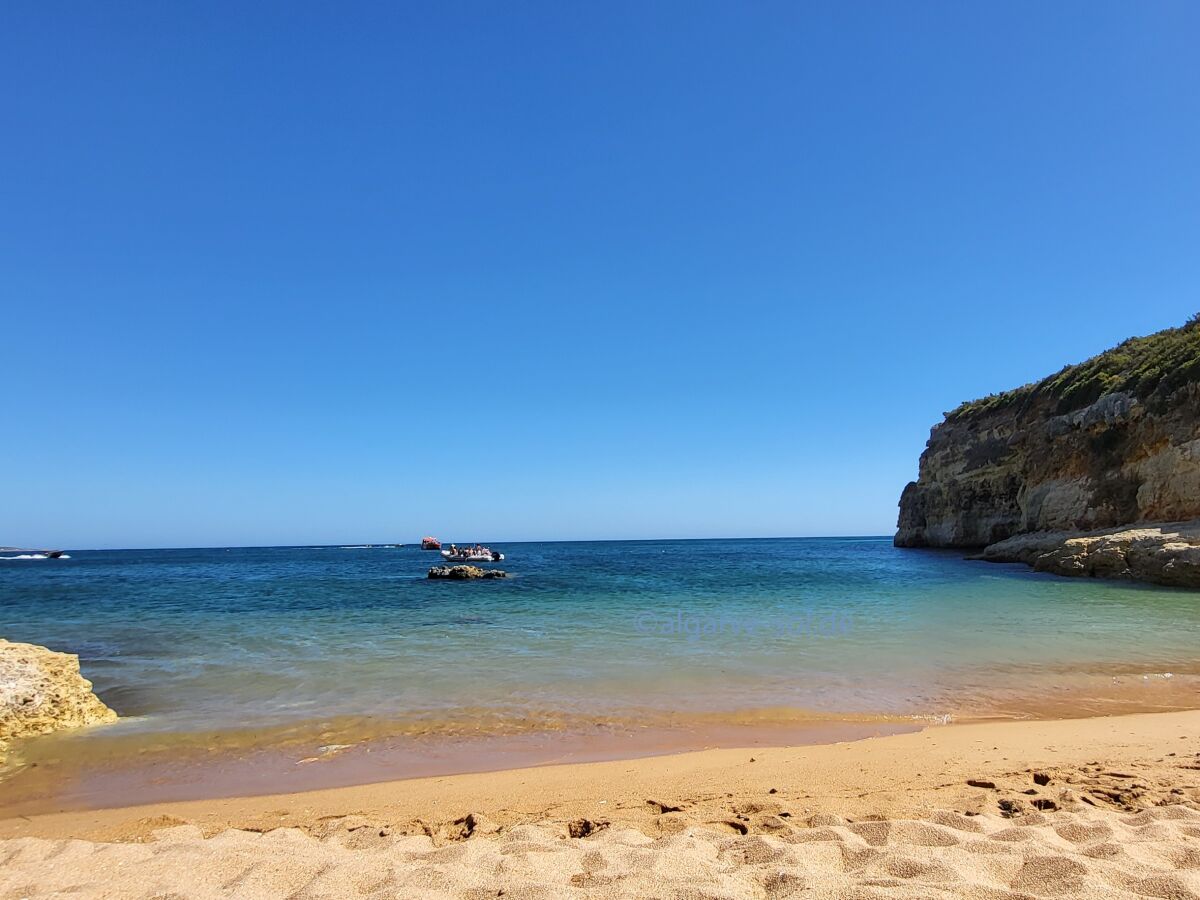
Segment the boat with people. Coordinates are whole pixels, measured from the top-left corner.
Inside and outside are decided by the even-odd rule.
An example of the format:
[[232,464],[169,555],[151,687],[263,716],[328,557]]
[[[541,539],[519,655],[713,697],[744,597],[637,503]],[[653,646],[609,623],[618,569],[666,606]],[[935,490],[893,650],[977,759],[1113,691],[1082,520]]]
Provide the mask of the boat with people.
[[448,562],[461,563],[488,562],[496,562],[504,560],[504,554],[482,545],[476,544],[469,547],[462,547],[452,544],[450,549],[441,550],[441,554]]
[[430,536],[422,537],[421,544],[421,550],[441,550],[442,544],[437,538]]

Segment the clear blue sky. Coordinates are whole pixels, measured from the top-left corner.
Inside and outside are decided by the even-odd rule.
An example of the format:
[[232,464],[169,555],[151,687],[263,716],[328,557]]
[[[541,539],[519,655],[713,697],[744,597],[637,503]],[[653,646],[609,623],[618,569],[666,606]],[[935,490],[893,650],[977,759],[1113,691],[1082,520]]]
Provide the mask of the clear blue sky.
[[106,547],[415,540],[428,531],[453,540],[891,533],[898,499],[934,422],[959,401],[1030,381],[1128,337],[1183,322],[1200,304],[1200,5],[1190,2],[932,3],[66,3],[14,0],[1,13],[0,292],[4,308],[0,544]]

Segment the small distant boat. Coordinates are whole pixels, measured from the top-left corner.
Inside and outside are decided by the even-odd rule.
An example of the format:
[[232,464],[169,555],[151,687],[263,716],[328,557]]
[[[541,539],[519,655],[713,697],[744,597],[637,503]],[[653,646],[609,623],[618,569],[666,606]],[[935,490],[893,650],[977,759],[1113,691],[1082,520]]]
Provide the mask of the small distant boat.
[[9,558],[28,559],[36,559],[41,558],[58,559],[64,556],[65,551],[61,550],[37,549],[26,549],[10,547],[0,547],[0,554],[16,554],[16,556]]
[[446,561],[456,563],[498,562],[504,560],[504,554],[486,547],[460,548],[455,547],[451,550],[442,550],[441,554]]
[[422,538],[421,545],[421,550],[441,550],[442,545],[440,541],[434,537],[428,536]]

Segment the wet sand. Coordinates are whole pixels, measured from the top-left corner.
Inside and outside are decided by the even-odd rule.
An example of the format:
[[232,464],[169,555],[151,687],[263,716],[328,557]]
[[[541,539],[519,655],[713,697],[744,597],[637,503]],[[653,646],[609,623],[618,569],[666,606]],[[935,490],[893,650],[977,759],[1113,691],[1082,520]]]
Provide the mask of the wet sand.
[[688,727],[619,727],[605,722],[588,731],[468,736],[377,736],[361,740],[360,732],[334,731],[270,743],[273,734],[179,735],[148,742],[140,734],[114,739],[68,732],[26,743],[18,754],[23,765],[8,774],[0,792],[0,818],[56,811],[107,808],[162,802],[248,796],[352,786],[416,778],[577,763],[640,758],[719,747],[757,747],[832,743],[916,731],[922,726],[908,719],[892,721],[877,717],[749,724],[693,720]]
[[492,710],[467,710],[457,717],[344,716],[215,732],[147,730],[134,719],[99,728],[69,730],[16,745],[0,782],[0,817],[175,801],[285,793],[425,777],[654,756],[718,748],[821,744],[903,733],[929,725],[1033,719],[1041,720],[1194,709],[1200,694],[1200,677],[1189,673],[1146,675],[1065,672],[1038,684],[1036,697],[1029,684],[941,717],[826,712],[791,708],[765,708],[723,712],[638,710],[614,717],[556,713],[530,717]]
[[302,793],[183,802],[13,818],[0,822],[0,896],[141,896],[170,892],[180,896],[333,896],[558,897],[778,897],[792,895],[863,897],[1200,897],[1200,711],[1068,720],[959,725],[833,745],[744,748],[418,779]]

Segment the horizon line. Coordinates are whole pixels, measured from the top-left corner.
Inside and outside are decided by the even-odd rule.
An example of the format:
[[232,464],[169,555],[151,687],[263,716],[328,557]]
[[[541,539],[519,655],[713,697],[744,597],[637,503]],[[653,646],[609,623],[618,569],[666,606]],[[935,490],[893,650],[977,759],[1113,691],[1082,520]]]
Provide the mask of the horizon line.
[[[515,544],[638,543],[701,541],[765,541],[800,540],[892,540],[894,533],[888,534],[796,535],[645,538],[611,538],[480,541],[476,543]],[[397,549],[421,546],[419,540],[410,543],[386,542],[373,542],[320,544],[315,543],[259,545],[220,545],[186,546],[63,548],[63,552],[127,552],[157,550],[205,550],[264,549]],[[14,550],[30,550],[35,548],[13,546]]]

